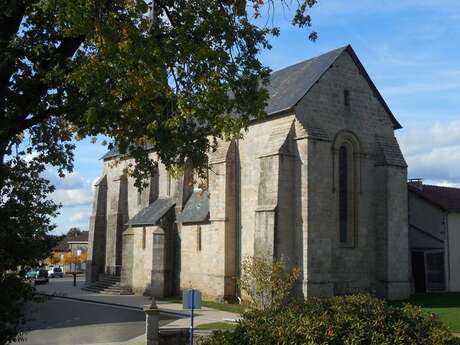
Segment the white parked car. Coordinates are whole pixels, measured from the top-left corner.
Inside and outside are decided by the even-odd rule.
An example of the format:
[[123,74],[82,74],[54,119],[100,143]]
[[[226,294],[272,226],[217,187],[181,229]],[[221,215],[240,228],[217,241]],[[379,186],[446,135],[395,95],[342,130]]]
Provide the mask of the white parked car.
[[48,272],[48,276],[51,278],[57,277],[62,278],[64,277],[64,273],[61,267],[51,267]]

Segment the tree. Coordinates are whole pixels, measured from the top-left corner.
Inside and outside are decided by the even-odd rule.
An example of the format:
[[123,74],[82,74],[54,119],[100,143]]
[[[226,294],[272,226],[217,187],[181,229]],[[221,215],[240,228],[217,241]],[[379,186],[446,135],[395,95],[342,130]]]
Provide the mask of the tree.
[[[156,168],[156,163],[148,158],[145,146],[156,151],[159,157],[171,170],[180,171],[186,159],[194,169],[205,166],[207,152],[215,148],[217,140],[238,137],[251,120],[263,117],[267,94],[263,87],[268,82],[269,70],[260,63],[258,56],[261,51],[270,48],[269,35],[279,35],[279,28],[256,24],[250,19],[286,5],[285,0],[156,0],[151,2],[130,0],[19,0],[0,2],[0,216],[3,223],[0,232],[0,290],[9,289],[4,272],[19,265],[32,264],[38,259],[48,257],[53,245],[47,235],[55,227],[49,220],[57,214],[58,206],[47,197],[54,189],[42,175],[48,165],[55,167],[61,176],[73,169],[74,140],[103,134],[111,138],[121,153],[129,153],[137,162],[126,171],[135,177],[137,186],[142,188],[143,181]],[[299,0],[292,24],[309,28],[311,21],[308,10],[317,0]],[[0,314],[5,314],[5,305],[0,305]],[[309,38],[314,39],[316,34],[312,31]]]
[[55,255],[50,256],[47,261],[48,261],[48,264],[53,266],[60,263],[61,261],[61,259],[59,255],[53,254]]
[[81,230],[77,227],[73,227],[69,229],[66,236],[67,236],[68,239],[74,238],[81,234]]

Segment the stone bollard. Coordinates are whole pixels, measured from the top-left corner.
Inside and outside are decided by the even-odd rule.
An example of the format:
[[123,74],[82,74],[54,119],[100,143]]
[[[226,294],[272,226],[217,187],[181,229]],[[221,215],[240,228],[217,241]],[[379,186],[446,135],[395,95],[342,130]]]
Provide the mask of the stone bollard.
[[146,315],[146,340],[145,345],[159,345],[159,322],[160,312],[156,304],[154,296],[150,305],[143,308]]

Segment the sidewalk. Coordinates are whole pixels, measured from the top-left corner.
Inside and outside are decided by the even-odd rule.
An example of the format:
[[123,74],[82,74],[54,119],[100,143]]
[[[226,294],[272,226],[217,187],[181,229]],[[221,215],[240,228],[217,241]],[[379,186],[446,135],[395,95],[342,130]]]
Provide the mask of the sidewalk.
[[[115,306],[132,308],[142,311],[144,306],[150,305],[151,301],[150,297],[134,295],[105,295],[81,290],[85,285],[84,277],[78,277],[76,287],[73,286],[73,278],[54,278],[50,279],[49,284],[37,285],[36,287],[38,292],[48,295],[65,298],[69,298],[88,302],[101,303]],[[181,328],[187,328],[190,324],[189,312],[182,309],[182,304],[163,301],[157,301],[157,305],[162,313],[173,315],[180,318],[162,327],[162,329]],[[195,311],[194,322],[195,326],[213,322],[222,322],[226,319],[237,319],[240,315],[233,313],[227,312],[205,307]]]

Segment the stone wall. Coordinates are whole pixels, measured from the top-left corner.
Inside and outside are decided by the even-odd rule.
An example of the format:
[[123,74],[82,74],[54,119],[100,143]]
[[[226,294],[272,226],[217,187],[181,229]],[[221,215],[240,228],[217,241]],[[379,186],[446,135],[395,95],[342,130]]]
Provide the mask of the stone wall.
[[[210,154],[208,185],[210,196],[210,213],[208,221],[195,224],[179,224],[172,230],[162,229],[171,236],[164,245],[167,254],[162,277],[169,277],[175,287],[163,288],[176,291],[191,285],[202,290],[205,298],[220,298],[236,294],[235,278],[239,273],[241,260],[256,253],[284,259],[289,267],[298,266],[304,272],[298,288],[307,296],[339,294],[363,291],[377,291],[383,296],[398,298],[405,296],[408,274],[406,165],[394,135],[393,125],[389,115],[348,53],[344,52],[292,111],[250,125],[243,139],[231,143],[221,143],[217,151]],[[122,263],[120,234],[124,231],[127,219],[161,195],[172,196],[176,202],[176,215],[179,215],[193,188],[192,172],[188,167],[184,176],[172,180],[160,162],[157,174],[152,177],[149,190],[138,193],[131,179],[123,179],[122,172],[128,161],[123,159],[119,165],[111,167],[106,163],[108,187],[106,265],[112,267]],[[337,142],[348,137],[354,140],[353,212],[354,226],[351,240],[345,245],[339,241]],[[132,257],[125,262],[131,269],[130,280],[134,290],[141,293],[147,291],[148,281],[155,273],[156,252],[153,246],[153,228],[144,237],[142,227],[125,232]],[[350,95],[350,104],[344,104],[344,90]],[[145,248],[142,239],[146,236]]]
[[[277,193],[280,182],[280,169],[285,169],[285,163],[279,165],[280,155],[280,150],[287,138],[294,119],[294,115],[286,115],[281,117],[273,117],[268,121],[256,123],[250,126],[244,135],[244,139],[238,142],[237,147],[240,164],[240,185],[239,190],[241,194],[240,207],[240,220],[241,246],[240,255],[242,259],[253,256],[256,242],[255,232],[257,226],[263,227],[263,224],[270,224],[271,234],[260,228],[260,236],[270,236],[274,238],[274,227],[276,216],[275,211],[279,201]],[[288,198],[294,197],[296,191],[292,189],[291,193],[286,193]],[[285,129],[277,136],[274,132],[277,128]],[[272,247],[275,243],[264,242]],[[281,177],[287,181],[290,176]],[[260,218],[256,225],[256,217]],[[288,236],[284,232],[281,236]]]
[[105,269],[107,226],[107,217],[106,213],[107,209],[107,178],[105,174],[95,183],[94,197],[90,221],[87,256],[86,273],[86,282],[91,283],[98,280],[99,274],[103,273]]
[[[305,295],[338,294],[366,291],[380,291],[382,296],[399,297],[408,293],[407,202],[406,187],[406,168],[404,160],[394,137],[393,125],[388,114],[349,54],[344,53],[313,87],[295,109],[299,123],[297,146],[301,156],[307,150],[307,163],[302,157],[301,180],[296,182],[302,184],[301,211],[301,220],[297,222],[299,231],[303,232],[303,267],[304,275],[303,290]],[[337,162],[334,156],[334,142],[343,131],[351,133],[359,143],[357,172],[359,176],[355,201],[357,224],[352,244],[343,246],[338,239],[338,194],[335,188],[337,181]],[[400,286],[400,293],[390,293],[387,289],[381,290],[378,285],[386,279],[392,279]],[[350,104],[345,106],[344,97],[345,89],[350,93]],[[386,266],[386,278],[377,272],[377,268]],[[385,234],[385,238],[378,239],[378,234]],[[391,278],[389,272],[395,273]]]
[[194,287],[200,289],[206,298],[221,299],[227,296],[234,296],[236,292],[236,282],[235,278],[236,262],[236,184],[235,145],[230,143],[222,143],[218,151],[210,156],[208,178],[207,184],[210,195],[209,221],[192,224],[185,223],[180,226],[181,256],[180,284],[182,288]]

